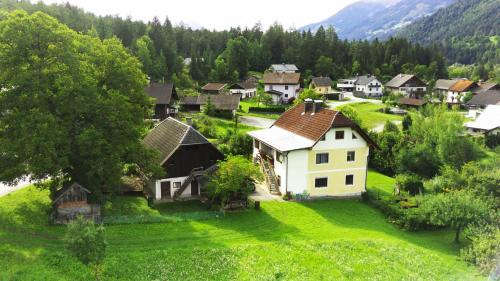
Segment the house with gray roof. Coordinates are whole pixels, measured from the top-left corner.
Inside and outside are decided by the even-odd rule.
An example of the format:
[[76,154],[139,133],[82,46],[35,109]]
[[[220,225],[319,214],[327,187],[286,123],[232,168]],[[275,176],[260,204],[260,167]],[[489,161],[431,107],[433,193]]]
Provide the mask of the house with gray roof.
[[176,105],[176,104],[179,99],[174,85],[172,82],[162,83],[151,82],[145,89],[146,93],[152,98],[153,98],[155,106],[153,119],[162,120],[170,116],[174,118],[178,111]]
[[199,132],[196,129],[173,118],[168,117],[152,129],[145,137],[142,142],[144,146],[157,152],[159,164],[161,165],[165,173],[164,177],[151,179],[147,194],[156,201],[172,201],[180,198],[189,199],[199,198],[201,193],[204,189],[207,179],[207,175],[215,171],[217,162],[224,159],[223,154]]
[[[467,107],[472,108],[484,108],[488,106],[489,105],[500,105],[500,90],[488,90],[473,96],[471,100],[470,100],[466,103]],[[500,120],[500,115],[499,118]]]
[[424,82],[416,76],[412,74],[398,74],[391,80],[385,85],[386,89],[391,90],[390,91],[402,94],[406,97],[416,99],[423,99],[426,91],[427,87],[426,83]]
[[363,75],[361,76],[356,76],[346,79],[341,79],[337,84],[337,88],[343,91],[354,92],[358,92],[368,97],[378,97],[382,96],[383,90],[382,83],[378,80],[376,76],[372,75]]
[[227,94],[212,95],[202,94],[198,96],[187,96],[182,99],[180,103],[184,110],[191,111],[202,111],[209,101],[213,105],[216,110],[221,111],[225,111],[229,113],[235,114],[239,107],[240,102],[241,98],[241,94],[225,95]]
[[310,89],[314,89],[317,93],[324,95],[328,94],[332,92],[332,80],[328,77],[313,77],[309,86]]

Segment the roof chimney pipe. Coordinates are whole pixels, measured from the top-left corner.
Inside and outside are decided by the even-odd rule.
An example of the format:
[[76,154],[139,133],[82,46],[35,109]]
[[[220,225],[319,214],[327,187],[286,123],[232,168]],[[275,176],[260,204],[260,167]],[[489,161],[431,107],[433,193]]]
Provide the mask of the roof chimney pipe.
[[321,104],[324,102],[321,100],[314,100],[312,104],[313,109],[311,115],[313,115],[318,112],[321,107]]
[[304,100],[304,112],[301,114],[303,115],[308,112],[311,111],[314,104],[313,100],[309,98],[308,98]]

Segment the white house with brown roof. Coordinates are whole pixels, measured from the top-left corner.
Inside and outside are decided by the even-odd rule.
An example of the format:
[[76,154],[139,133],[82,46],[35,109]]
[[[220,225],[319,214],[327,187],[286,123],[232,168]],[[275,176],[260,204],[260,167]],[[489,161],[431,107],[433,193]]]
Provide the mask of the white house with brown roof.
[[262,166],[266,177],[266,181],[272,193],[285,194],[301,194],[308,193],[312,197],[334,197],[357,196],[366,191],[366,181],[369,150],[376,145],[360,127],[340,112],[327,109],[322,107],[322,101],[307,100],[304,104],[297,105],[284,113],[270,128],[251,132],[248,133],[254,140],[253,159]]
[[300,73],[284,73],[273,72],[269,73],[266,73],[263,75],[264,91],[272,95],[274,103],[288,103],[290,99],[297,97],[300,90]]

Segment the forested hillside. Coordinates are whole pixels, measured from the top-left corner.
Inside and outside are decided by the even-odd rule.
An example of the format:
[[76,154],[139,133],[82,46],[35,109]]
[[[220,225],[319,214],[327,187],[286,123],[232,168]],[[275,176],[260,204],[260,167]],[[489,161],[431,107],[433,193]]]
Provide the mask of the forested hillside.
[[[143,62],[145,72],[154,80],[173,80],[182,88],[189,88],[207,81],[234,81],[252,71],[262,72],[272,63],[294,63],[299,67],[305,79],[312,75],[327,75],[335,79],[358,73],[373,73],[386,80],[402,71],[413,71],[415,67],[428,80],[447,76],[444,58],[437,49],[409,43],[406,39],[392,39],[384,42],[374,41],[346,41],[340,40],[334,30],[320,28],[316,33],[285,30],[280,24],[275,24],[265,31],[258,25],[250,29],[231,28],[225,31],[193,30],[188,27],[172,25],[168,18],[162,21],[156,18],[147,23],[112,16],[98,17],[68,4],[48,6],[40,3],[32,4],[28,1],[0,0],[0,8],[6,10],[22,9],[29,12],[42,11],[53,16],[76,31],[93,34],[102,38],[117,37]],[[183,60],[187,57],[193,58],[190,67],[184,67]]]
[[466,64],[470,64],[479,62],[484,63],[500,63],[499,39],[500,31],[500,1],[496,0],[460,0],[455,3],[445,8],[439,10],[431,16],[422,19],[410,25],[398,34],[415,42],[420,42],[426,44],[438,44],[442,46],[446,56],[450,62],[456,62]]

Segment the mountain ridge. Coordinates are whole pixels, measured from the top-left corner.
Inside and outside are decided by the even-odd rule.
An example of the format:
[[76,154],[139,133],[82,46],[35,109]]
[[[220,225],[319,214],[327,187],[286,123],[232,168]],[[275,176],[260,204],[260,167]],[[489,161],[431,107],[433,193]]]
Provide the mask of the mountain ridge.
[[366,1],[358,1],[347,6],[330,17],[322,21],[304,26],[298,29],[302,31],[307,30],[316,31],[321,25],[325,28],[332,25],[340,38],[352,40],[363,39],[387,38],[395,34],[399,30],[421,18],[433,14],[438,10],[451,4],[457,0],[408,0],[406,1],[399,1],[388,4],[384,4],[380,2]]

